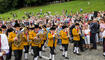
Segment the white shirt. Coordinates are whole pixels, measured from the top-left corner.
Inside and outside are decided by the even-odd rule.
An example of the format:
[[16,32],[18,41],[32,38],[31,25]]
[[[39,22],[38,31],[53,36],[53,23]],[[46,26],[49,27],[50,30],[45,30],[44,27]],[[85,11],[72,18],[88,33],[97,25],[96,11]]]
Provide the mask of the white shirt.
[[89,34],[90,30],[91,29],[88,29],[84,30],[85,35],[86,34]]
[[102,37],[105,37],[105,29],[103,33],[102,32]]
[[[1,36],[1,49],[0,47],[1,51],[5,51],[6,53],[6,55],[9,51],[9,46],[7,36],[4,34],[0,34]],[[3,55],[0,51],[0,56],[2,56]]]

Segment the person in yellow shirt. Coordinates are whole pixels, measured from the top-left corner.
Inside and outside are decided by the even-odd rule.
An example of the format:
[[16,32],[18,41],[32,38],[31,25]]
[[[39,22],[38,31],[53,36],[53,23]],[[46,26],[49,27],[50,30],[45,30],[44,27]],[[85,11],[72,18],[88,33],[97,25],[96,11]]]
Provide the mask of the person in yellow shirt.
[[16,43],[19,39],[17,35],[21,32],[20,29],[20,24],[16,23],[14,26],[15,30],[14,32],[10,32],[8,38],[10,43],[12,43],[12,51],[14,52],[15,60],[21,60],[22,56],[22,52],[23,48],[24,48],[23,43],[22,41],[18,43],[19,45],[16,44]]
[[73,50],[74,54],[80,55],[79,52],[79,45],[80,37],[81,31],[80,33],[79,23],[76,23],[75,25],[75,29],[74,27],[72,31],[73,36],[74,46],[74,52]]
[[51,27],[50,29],[50,33],[48,33],[48,47],[50,47],[50,59],[48,60],[54,60],[54,54],[55,54],[54,50],[57,44],[56,34],[55,30],[56,28],[55,27]]
[[67,56],[68,46],[69,42],[69,38],[67,28],[67,26],[62,26],[63,31],[62,29],[59,34],[61,39],[62,39],[62,42],[63,52],[62,56],[66,58],[64,59],[69,59]]
[[45,24],[42,28],[43,32],[43,39],[44,41],[42,45],[42,51],[44,51],[45,47],[45,43],[47,39],[47,33],[46,26]]
[[[31,40],[32,39],[31,37],[35,36],[34,29],[35,29],[35,26],[34,25],[30,27],[29,28],[28,34],[29,34],[29,45],[30,45],[31,49],[29,52],[31,55],[34,55],[33,51],[32,40]],[[32,35],[34,35],[32,36]],[[34,33],[34,34],[33,33]],[[31,37],[30,37],[31,36]]]
[[24,56],[25,60],[29,59],[28,58],[29,46],[29,42],[28,38],[29,40],[28,28],[27,26],[25,29],[24,27],[25,31],[23,33],[23,39],[24,51]]
[[29,32],[29,40],[32,40],[31,45],[33,50],[34,56],[34,60],[38,60],[39,54],[39,50],[41,46],[41,42],[37,44],[34,40],[38,40],[36,39],[41,40],[41,38],[37,36],[39,33],[39,25],[35,25],[35,29]]

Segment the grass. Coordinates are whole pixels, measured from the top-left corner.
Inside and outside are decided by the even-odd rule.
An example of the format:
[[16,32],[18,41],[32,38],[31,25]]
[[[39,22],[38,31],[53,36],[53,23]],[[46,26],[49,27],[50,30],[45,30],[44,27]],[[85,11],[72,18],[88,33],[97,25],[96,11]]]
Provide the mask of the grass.
[[[51,11],[52,13],[52,15],[58,14],[62,14],[62,10],[65,9],[69,10],[68,11],[68,15],[71,11],[71,9],[73,13],[77,13],[75,12],[80,11],[81,7],[83,9],[83,13],[85,13],[95,11],[105,11],[105,0],[90,0],[88,1],[75,1],[62,3],[52,4],[41,6],[36,6],[38,7],[34,6],[36,7],[31,7],[23,8],[16,10],[7,12],[3,14],[0,14],[0,17],[2,17],[4,21],[5,20],[9,20],[6,18],[10,17],[9,18],[13,19],[13,16],[9,13],[13,12],[11,13],[16,13],[17,15],[18,16],[14,19],[22,19],[23,15],[24,16],[26,15],[23,13],[28,12],[32,12],[36,15],[37,12],[40,12],[40,9],[44,10],[43,11],[44,14],[46,11]],[[88,2],[90,2],[90,5],[88,5]]]

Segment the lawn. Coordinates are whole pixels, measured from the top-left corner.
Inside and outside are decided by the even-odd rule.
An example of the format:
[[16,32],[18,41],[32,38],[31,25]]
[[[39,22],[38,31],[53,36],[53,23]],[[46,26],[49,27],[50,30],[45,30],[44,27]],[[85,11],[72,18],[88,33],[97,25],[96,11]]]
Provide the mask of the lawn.
[[[78,10],[79,12],[82,7],[83,11],[82,13],[85,13],[95,11],[105,11],[105,0],[90,0],[88,1],[75,1],[62,3],[52,4],[41,6],[39,6],[35,7],[37,6],[32,7],[22,8],[17,10],[13,10],[5,13],[4,14],[0,14],[0,17],[4,18],[2,19],[4,20],[8,20],[8,18],[9,18],[13,19],[13,15],[12,17],[11,12],[14,13],[18,14],[16,15],[18,16],[14,19],[22,19],[23,15],[24,16],[26,15],[23,13],[28,12],[34,13],[35,16],[38,11],[39,13],[41,8],[43,13],[44,13],[48,11],[51,11],[52,13],[52,15],[58,14],[62,14],[62,10],[65,9],[67,9],[68,15],[69,13],[70,15],[71,9],[73,13],[76,13]],[[90,4],[87,3],[90,2]]]

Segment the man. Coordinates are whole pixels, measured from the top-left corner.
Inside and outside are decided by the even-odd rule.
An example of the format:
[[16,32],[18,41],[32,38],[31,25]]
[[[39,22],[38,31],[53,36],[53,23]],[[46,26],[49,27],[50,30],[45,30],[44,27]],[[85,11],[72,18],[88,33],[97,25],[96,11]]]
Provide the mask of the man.
[[98,31],[98,24],[96,18],[95,21],[94,19],[92,23],[90,23],[90,34],[91,32],[90,36],[90,40],[92,44],[93,44],[92,49],[97,49],[96,40],[96,34]]
[[48,60],[55,60],[54,58],[55,54],[54,56],[55,53],[54,50],[57,44],[57,39],[56,38],[57,36],[55,30],[56,28],[54,26],[50,28],[50,32],[48,34],[48,47],[50,47],[50,59]]
[[20,41],[21,39],[20,40],[18,36],[19,36],[20,33],[21,35],[20,26],[17,22],[14,26],[15,30],[14,32],[10,32],[8,38],[10,43],[12,43],[12,51],[14,52],[15,60],[21,60],[22,56],[22,51],[24,47],[23,42],[24,41]]
[[9,53],[9,47],[8,40],[6,34],[4,34],[2,30],[3,30],[7,27],[4,25],[3,27],[3,24],[1,28],[3,29],[0,29],[0,31],[3,33],[0,33],[0,60],[3,60],[3,55],[7,55],[5,54]]
[[47,39],[47,34],[46,25],[43,25],[42,29],[43,31],[43,39],[42,48],[43,52],[45,48],[45,43]]
[[62,40],[62,45],[64,49],[63,48],[63,52],[62,56],[66,58],[64,59],[69,59],[67,56],[68,46],[69,42],[69,38],[67,28],[67,26],[62,26],[63,31],[62,29],[60,32],[60,36]]
[[28,28],[24,28],[25,30],[23,33],[23,43],[25,52],[24,50],[24,56],[25,60],[28,60],[28,56],[29,48],[29,43],[28,38],[29,40]]
[[73,36],[74,46],[74,52],[73,50],[74,54],[80,55],[79,52],[79,48],[80,36],[81,32],[80,31],[79,24],[77,22],[75,25],[75,29],[74,27],[72,31]]
[[33,50],[34,56],[34,60],[38,60],[39,54],[39,48],[41,47],[41,43],[38,43],[38,44],[34,41],[37,40],[41,40],[41,38],[37,36],[40,34],[39,31],[39,25],[35,25],[34,29],[35,27],[35,30],[30,31],[29,34],[29,40],[32,40],[31,45]]

